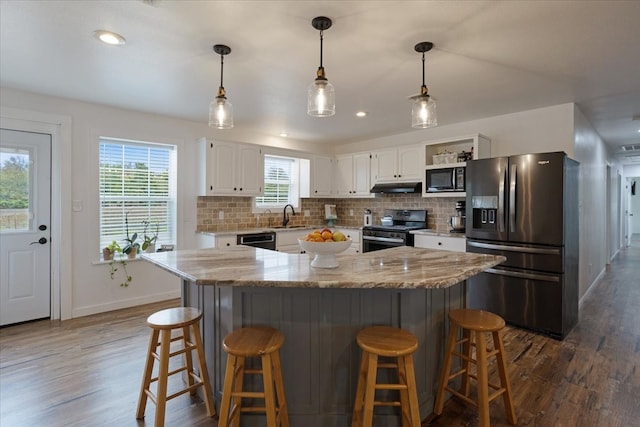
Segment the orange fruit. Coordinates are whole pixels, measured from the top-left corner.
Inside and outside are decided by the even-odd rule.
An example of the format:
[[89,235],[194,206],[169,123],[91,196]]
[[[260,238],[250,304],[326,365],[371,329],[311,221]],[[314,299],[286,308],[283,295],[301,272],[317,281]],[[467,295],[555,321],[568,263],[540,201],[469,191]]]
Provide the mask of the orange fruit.
[[326,229],[324,230],[323,230],[321,234],[322,238],[326,240],[331,239],[332,239],[333,235],[331,231]]

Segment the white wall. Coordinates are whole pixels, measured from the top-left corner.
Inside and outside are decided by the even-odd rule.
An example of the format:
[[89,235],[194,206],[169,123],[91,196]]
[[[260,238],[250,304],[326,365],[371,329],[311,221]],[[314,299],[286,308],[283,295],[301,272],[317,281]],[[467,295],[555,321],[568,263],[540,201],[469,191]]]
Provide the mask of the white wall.
[[110,280],[107,265],[94,263],[99,259],[98,222],[99,213],[98,186],[98,137],[103,136],[174,144],[178,146],[178,248],[196,247],[195,229],[196,225],[197,169],[191,166],[197,164],[197,138],[204,137],[257,143],[262,145],[315,152],[328,147],[317,144],[310,144],[270,137],[240,130],[222,131],[209,128],[207,123],[200,123],[36,94],[7,88],[0,88],[0,104],[5,108],[71,116],[71,189],[64,189],[66,200],[80,201],[83,207],[81,211],[72,213],[71,244],[60,256],[67,259],[71,258],[71,290],[61,297],[71,301],[61,314],[62,319],[122,308],[179,296],[179,282],[176,277],[144,262],[132,262],[127,265],[134,281],[128,288],[120,288],[119,282]]
[[514,113],[466,122],[440,126],[422,130],[410,130],[405,133],[342,145],[335,147],[335,154],[371,150],[382,147],[410,144],[479,133],[491,138],[491,153],[492,157],[541,152],[564,151],[572,158],[574,154],[573,131],[573,105],[572,103]]

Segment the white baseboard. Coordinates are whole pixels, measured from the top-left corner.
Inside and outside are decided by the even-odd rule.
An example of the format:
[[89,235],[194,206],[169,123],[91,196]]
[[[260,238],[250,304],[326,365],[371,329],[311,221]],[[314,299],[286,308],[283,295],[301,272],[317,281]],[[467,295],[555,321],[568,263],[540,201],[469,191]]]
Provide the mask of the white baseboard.
[[157,294],[149,295],[123,300],[110,302],[103,304],[74,308],[72,311],[72,318],[81,317],[126,308],[173,299],[178,298],[182,295],[180,289],[172,291]]

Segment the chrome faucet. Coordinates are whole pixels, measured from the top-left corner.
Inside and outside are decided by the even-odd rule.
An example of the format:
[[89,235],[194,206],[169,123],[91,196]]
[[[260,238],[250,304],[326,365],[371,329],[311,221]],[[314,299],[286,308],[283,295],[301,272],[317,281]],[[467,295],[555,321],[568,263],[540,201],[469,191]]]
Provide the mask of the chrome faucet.
[[283,213],[283,219],[282,226],[285,227],[286,227],[289,221],[289,217],[286,212],[287,208],[287,207],[291,207],[292,215],[296,216],[295,215],[295,212],[294,207],[290,204],[288,204],[284,206]]

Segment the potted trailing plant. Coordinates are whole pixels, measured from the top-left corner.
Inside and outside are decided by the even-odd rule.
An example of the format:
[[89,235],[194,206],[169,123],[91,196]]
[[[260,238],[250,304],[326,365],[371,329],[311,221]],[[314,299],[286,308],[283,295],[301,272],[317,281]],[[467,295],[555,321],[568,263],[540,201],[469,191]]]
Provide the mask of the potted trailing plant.
[[122,250],[123,253],[127,254],[130,259],[134,259],[137,253],[140,248],[140,244],[137,242],[138,238],[138,233],[134,232],[131,236],[129,233],[128,224],[128,216],[129,212],[127,212],[125,216],[125,220],[126,236],[127,236],[124,240],[126,243]]
[[[110,269],[109,274],[111,279],[114,280],[117,272],[119,269],[117,264],[120,264],[125,277],[124,281],[120,283],[120,287],[128,287],[132,280],[132,277],[128,273],[126,266],[126,259],[122,258],[121,254],[123,253],[123,250],[118,243],[114,240],[112,243],[103,249],[103,255],[104,259],[109,261],[109,267]],[[120,254],[117,260],[116,258],[116,254]],[[109,258],[107,258],[107,251],[109,254]]]
[[143,238],[143,242],[141,247],[143,251],[150,253],[155,252],[155,244],[157,240],[159,231],[159,227],[158,222],[154,223],[155,229],[148,236],[147,231],[150,226],[153,227],[150,221],[141,221],[144,225]]
[[120,253],[123,251],[122,250],[119,244],[114,240],[112,243],[104,247],[102,251],[103,255],[103,260],[106,261],[112,261],[114,258],[116,253]]

